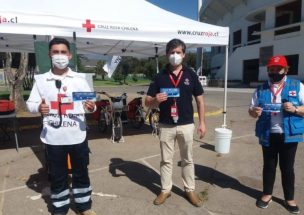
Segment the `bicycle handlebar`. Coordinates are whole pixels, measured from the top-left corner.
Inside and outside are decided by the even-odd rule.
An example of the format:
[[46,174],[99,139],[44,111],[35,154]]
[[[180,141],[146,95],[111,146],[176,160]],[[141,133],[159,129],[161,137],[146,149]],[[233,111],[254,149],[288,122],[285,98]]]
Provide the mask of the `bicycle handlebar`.
[[137,94],[144,95],[147,93],[144,91],[138,91]]
[[123,99],[127,98],[127,93],[123,92],[125,93],[123,93],[119,96],[112,96],[108,94],[108,93],[104,91],[99,91],[101,92],[95,92],[97,93],[105,95],[113,101],[115,99]]

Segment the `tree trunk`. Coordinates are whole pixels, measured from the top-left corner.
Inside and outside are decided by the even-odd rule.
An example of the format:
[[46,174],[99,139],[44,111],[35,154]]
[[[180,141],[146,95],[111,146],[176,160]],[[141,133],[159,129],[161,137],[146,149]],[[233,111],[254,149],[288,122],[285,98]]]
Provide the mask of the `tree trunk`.
[[21,53],[20,61],[20,65],[18,69],[12,68],[11,69],[12,58],[12,54],[7,52],[6,57],[6,67],[5,74],[7,78],[9,86],[10,94],[10,100],[14,101],[15,104],[15,108],[17,112],[22,111],[26,111],[26,105],[23,96],[23,81],[26,75],[28,68],[28,54],[26,53]]

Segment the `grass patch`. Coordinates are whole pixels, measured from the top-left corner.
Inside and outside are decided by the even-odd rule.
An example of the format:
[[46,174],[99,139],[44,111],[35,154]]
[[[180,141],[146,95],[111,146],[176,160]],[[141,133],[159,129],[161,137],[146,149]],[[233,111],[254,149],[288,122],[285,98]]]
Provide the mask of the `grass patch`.
[[[4,100],[8,100],[10,95],[9,91],[0,91],[0,99]],[[30,94],[30,91],[24,91],[23,94],[24,100],[27,100]]]
[[201,202],[206,202],[208,199],[208,188],[204,188],[206,189],[204,190],[203,191],[199,193],[199,198],[203,201]]

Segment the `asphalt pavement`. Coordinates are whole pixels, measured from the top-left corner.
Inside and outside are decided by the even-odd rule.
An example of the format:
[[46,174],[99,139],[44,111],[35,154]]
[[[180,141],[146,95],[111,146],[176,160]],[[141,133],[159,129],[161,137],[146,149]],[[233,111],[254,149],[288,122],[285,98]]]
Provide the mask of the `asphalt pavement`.
[[[227,127],[233,131],[231,142],[230,152],[226,154],[218,154],[214,149],[214,129],[222,126],[223,122],[222,110],[223,106],[223,89],[213,88],[206,88],[205,94],[207,133],[203,139],[199,139],[195,133],[194,150],[194,156],[196,180],[196,191],[204,201],[203,207],[197,208],[193,206],[184,198],[179,158],[178,145],[175,149],[172,196],[161,206],[153,206],[153,201],[160,190],[159,165],[160,157],[159,141],[157,137],[152,136],[150,127],[146,124],[140,129],[135,129],[128,123],[124,125],[124,143],[112,143],[110,139],[110,131],[100,133],[94,121],[90,121],[88,136],[91,152],[89,171],[93,190],[93,208],[98,215],[108,214],[115,215],[142,215],[146,214],[177,215],[195,214],[206,215],[218,215],[231,214],[235,215],[278,214],[289,214],[283,205],[283,197],[280,171],[278,167],[274,191],[274,200],[267,209],[260,209],[255,206],[256,198],[261,195],[262,185],[262,152],[254,133],[255,120],[249,117],[247,111],[252,89],[229,89],[227,104]],[[15,148],[14,139],[6,140],[1,139],[0,150],[0,215],[19,215],[24,214],[39,215],[50,214],[50,196],[49,185],[44,165],[44,150],[39,140],[40,124],[40,116],[18,117],[20,128],[19,136],[20,148],[18,153]],[[295,199],[304,211],[304,165],[302,161],[304,154],[303,143],[298,146],[295,167],[296,179]],[[110,88],[102,89],[117,95],[123,91],[129,92],[129,99],[136,96],[136,92],[140,90],[146,90],[147,86],[129,87],[123,88]],[[73,204],[67,215],[75,214]]]

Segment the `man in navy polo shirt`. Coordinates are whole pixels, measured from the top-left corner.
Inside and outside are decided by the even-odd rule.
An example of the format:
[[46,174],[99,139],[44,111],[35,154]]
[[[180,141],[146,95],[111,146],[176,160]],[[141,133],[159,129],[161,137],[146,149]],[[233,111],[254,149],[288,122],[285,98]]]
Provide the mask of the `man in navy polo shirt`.
[[197,106],[199,121],[197,131],[200,138],[204,137],[206,131],[204,109],[203,89],[196,74],[191,70],[182,64],[185,55],[186,47],[184,42],[178,39],[173,39],[167,43],[166,50],[166,55],[170,63],[167,65],[163,71],[156,75],[149,87],[145,102],[146,106],[152,107],[159,106],[160,110],[160,135],[161,161],[160,165],[161,185],[161,192],[154,201],[154,205],[160,205],[164,203],[167,198],[171,196],[172,182],[173,159],[175,142],[178,143],[180,151],[183,183],[186,196],[191,203],[195,206],[200,207],[202,202],[194,191],[195,185],[193,155],[193,134],[195,129],[193,115],[192,96],[194,96]]

